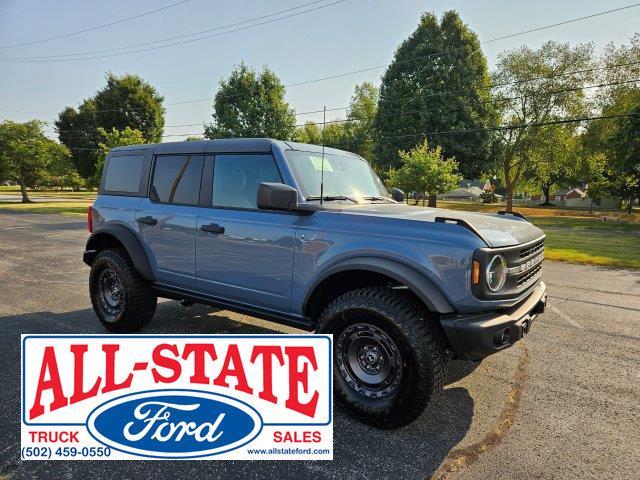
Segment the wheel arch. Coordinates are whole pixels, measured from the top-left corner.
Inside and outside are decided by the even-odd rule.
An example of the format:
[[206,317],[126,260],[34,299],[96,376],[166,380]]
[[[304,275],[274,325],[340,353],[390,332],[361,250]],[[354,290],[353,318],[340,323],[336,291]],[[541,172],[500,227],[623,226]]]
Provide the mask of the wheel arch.
[[94,232],[87,241],[85,251],[83,256],[83,260],[87,265],[91,266],[97,254],[101,251],[108,248],[120,248],[126,251],[131,260],[136,271],[145,279],[151,282],[156,281],[144,248],[135,233],[125,226],[119,225],[108,225]]
[[388,259],[373,257],[358,257],[341,261],[330,267],[314,281],[303,303],[303,314],[315,322],[323,309],[329,303],[331,298],[361,286],[394,282],[405,287],[414,295],[433,313],[450,313],[455,310],[441,291],[425,276],[411,267],[399,262]]

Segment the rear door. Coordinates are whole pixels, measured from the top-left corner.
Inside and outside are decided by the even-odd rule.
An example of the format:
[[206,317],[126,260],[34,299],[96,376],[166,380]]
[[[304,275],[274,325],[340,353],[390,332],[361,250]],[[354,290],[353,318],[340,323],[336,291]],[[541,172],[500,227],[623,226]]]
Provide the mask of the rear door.
[[256,202],[259,182],[283,182],[272,154],[219,154],[214,157],[208,157],[203,175],[203,192],[209,190],[199,214],[196,247],[196,281],[198,290],[206,294],[235,302],[282,312],[290,311],[294,231],[297,215],[292,213],[258,210]]
[[161,155],[155,157],[151,176],[149,197],[143,200],[136,214],[136,223],[156,278],[157,282],[190,289],[195,288],[195,243],[198,212],[198,200],[204,159],[204,155]]

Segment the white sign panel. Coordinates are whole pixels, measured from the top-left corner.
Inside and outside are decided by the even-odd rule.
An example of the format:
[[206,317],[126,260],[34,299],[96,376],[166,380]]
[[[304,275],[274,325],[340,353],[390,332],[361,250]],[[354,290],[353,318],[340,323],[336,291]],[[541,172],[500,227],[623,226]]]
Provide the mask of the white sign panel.
[[218,459],[329,460],[333,458],[332,393],[332,340],[331,335],[22,335],[22,406],[21,455],[24,460]]

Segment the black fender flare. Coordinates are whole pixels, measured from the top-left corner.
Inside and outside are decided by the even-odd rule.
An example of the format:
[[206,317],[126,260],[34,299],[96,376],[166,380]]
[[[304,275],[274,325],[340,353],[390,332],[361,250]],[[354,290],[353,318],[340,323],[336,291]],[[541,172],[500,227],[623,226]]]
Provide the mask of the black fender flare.
[[349,270],[365,270],[383,274],[401,283],[407,287],[421,299],[431,312],[443,314],[456,311],[442,292],[425,276],[411,267],[403,263],[389,259],[377,257],[363,256],[342,260],[329,267],[316,279],[307,293],[303,305],[303,311],[307,311],[310,299],[318,286],[325,280],[336,273]]
[[123,246],[132,261],[134,267],[141,276],[150,282],[154,282],[155,278],[145,251],[140,241],[134,232],[129,228],[122,225],[114,224],[116,225],[106,225],[102,228],[93,232],[87,241],[85,251],[83,256],[83,260],[87,265],[91,266],[97,254],[107,245],[111,244],[114,239]]

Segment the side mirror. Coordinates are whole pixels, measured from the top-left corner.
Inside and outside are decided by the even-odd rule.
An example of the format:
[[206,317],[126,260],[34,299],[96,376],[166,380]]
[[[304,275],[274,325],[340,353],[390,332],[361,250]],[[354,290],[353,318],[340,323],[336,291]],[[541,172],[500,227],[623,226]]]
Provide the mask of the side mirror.
[[293,187],[280,183],[275,183],[263,182],[259,184],[257,195],[257,205],[259,209],[286,210],[292,210],[296,208],[298,204],[298,191]]
[[392,199],[397,202],[404,202],[405,198],[405,193],[401,190],[395,187],[392,191]]

